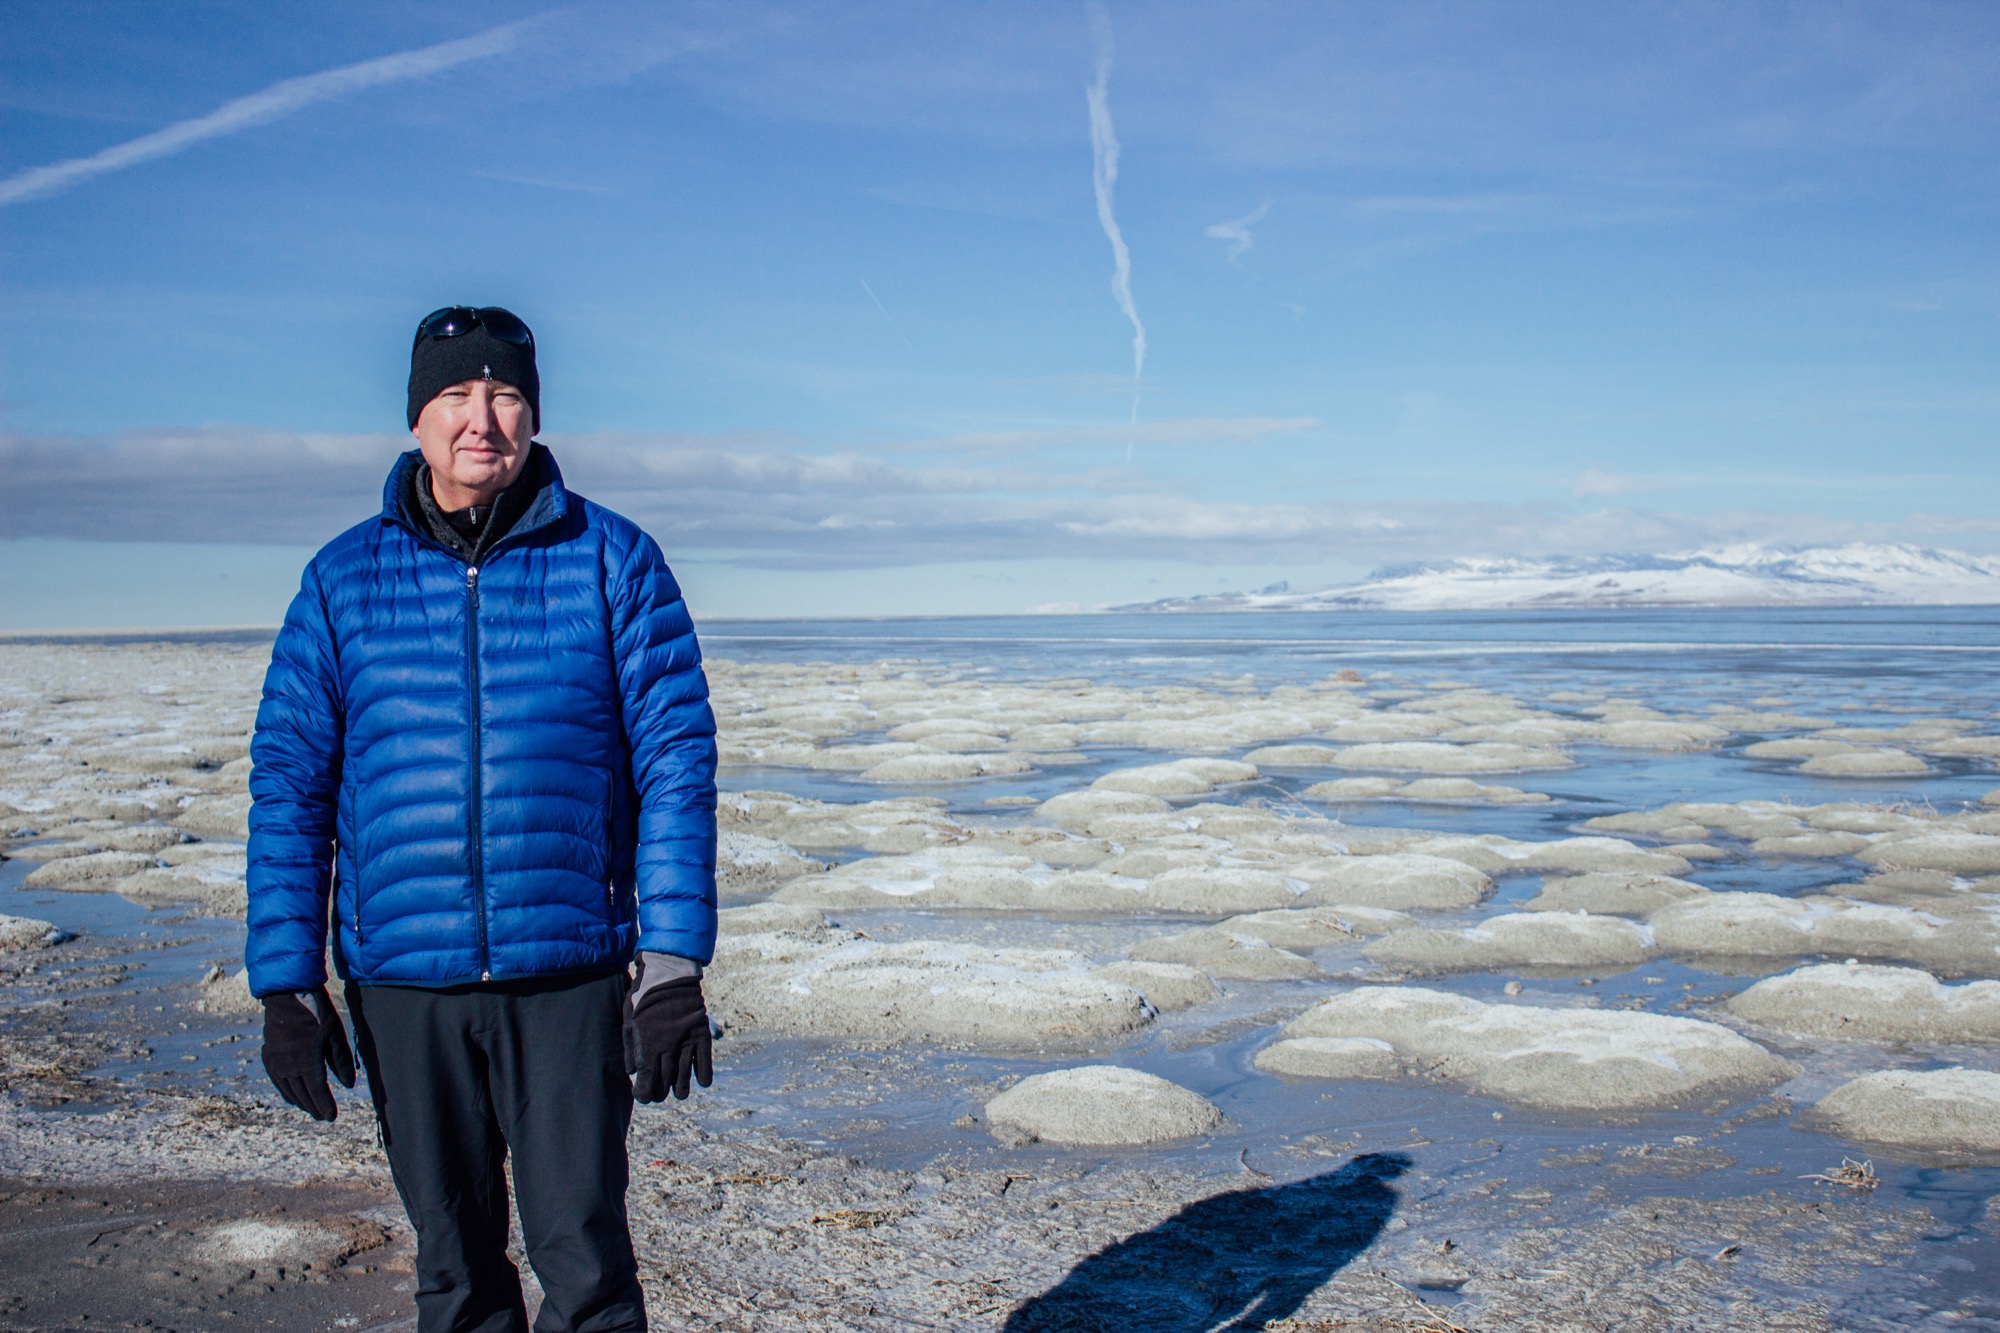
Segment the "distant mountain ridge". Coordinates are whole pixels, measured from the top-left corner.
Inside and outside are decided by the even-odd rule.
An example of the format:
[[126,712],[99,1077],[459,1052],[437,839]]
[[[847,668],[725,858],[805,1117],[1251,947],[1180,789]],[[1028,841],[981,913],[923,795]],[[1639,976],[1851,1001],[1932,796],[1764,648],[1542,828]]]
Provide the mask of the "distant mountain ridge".
[[1382,567],[1358,583],[1311,592],[1293,592],[1283,583],[1260,591],[1174,598],[1113,608],[1117,610],[1159,612],[1391,610],[1767,606],[1968,605],[2000,604],[2000,559],[1900,543],[1792,548],[1743,543],[1661,555],[1614,554],[1582,557],[1476,557]]

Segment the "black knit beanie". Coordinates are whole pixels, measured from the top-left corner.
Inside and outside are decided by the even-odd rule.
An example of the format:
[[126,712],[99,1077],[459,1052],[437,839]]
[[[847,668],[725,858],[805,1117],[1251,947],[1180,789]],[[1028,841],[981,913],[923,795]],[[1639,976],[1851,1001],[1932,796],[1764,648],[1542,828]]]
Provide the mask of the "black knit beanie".
[[414,428],[424,406],[446,388],[468,380],[489,379],[507,384],[520,391],[531,409],[536,431],[540,428],[539,379],[533,342],[522,347],[493,337],[482,324],[457,337],[437,338],[419,335],[413,347],[408,392],[408,426]]

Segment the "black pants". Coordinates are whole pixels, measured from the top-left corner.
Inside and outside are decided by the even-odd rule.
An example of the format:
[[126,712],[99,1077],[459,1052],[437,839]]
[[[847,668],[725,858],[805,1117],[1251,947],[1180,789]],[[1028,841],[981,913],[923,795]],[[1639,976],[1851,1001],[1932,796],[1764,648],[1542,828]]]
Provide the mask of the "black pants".
[[560,978],[431,989],[401,986],[351,986],[348,1000],[395,1184],[417,1234],[417,1300],[419,1333],[525,1333],[528,1325],[518,1271],[506,1256],[510,1217],[504,1168],[510,1152],[526,1253],[545,1294],[534,1333],[622,1333],[647,1327],[625,1209],[632,1096],[623,1061],[621,1022],[627,980],[623,973],[586,979]]

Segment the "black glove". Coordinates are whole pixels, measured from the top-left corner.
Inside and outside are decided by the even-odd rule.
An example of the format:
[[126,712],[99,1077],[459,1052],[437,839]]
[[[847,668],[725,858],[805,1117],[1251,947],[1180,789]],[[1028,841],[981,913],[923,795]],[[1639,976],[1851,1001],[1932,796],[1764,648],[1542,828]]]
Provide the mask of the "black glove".
[[337,1108],[326,1078],[328,1067],[346,1088],[356,1085],[356,1068],[347,1035],[325,986],[309,992],[285,992],[264,997],[265,1022],[262,1058],[267,1074],[285,1101],[328,1123],[336,1119]]
[[634,1075],[634,1094],[639,1102],[658,1102],[671,1090],[677,1099],[686,1099],[690,1091],[690,1074],[703,1088],[713,1084],[712,1037],[699,977],[685,977],[638,989],[628,995],[623,1031],[627,1072]]

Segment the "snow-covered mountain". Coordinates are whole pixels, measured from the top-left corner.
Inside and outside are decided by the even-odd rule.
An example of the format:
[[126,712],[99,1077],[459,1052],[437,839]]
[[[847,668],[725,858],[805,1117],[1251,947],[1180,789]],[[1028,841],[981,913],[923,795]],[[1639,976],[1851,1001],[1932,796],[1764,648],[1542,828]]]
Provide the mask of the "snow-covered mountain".
[[1202,612],[1246,610],[1428,610],[1730,606],[1944,605],[2000,604],[2000,559],[1903,544],[1858,544],[1788,549],[1746,543],[1672,554],[1534,558],[1480,557],[1381,568],[1359,583],[1312,592],[1294,592],[1282,584],[1261,591],[1176,598],[1118,608],[1127,611]]

